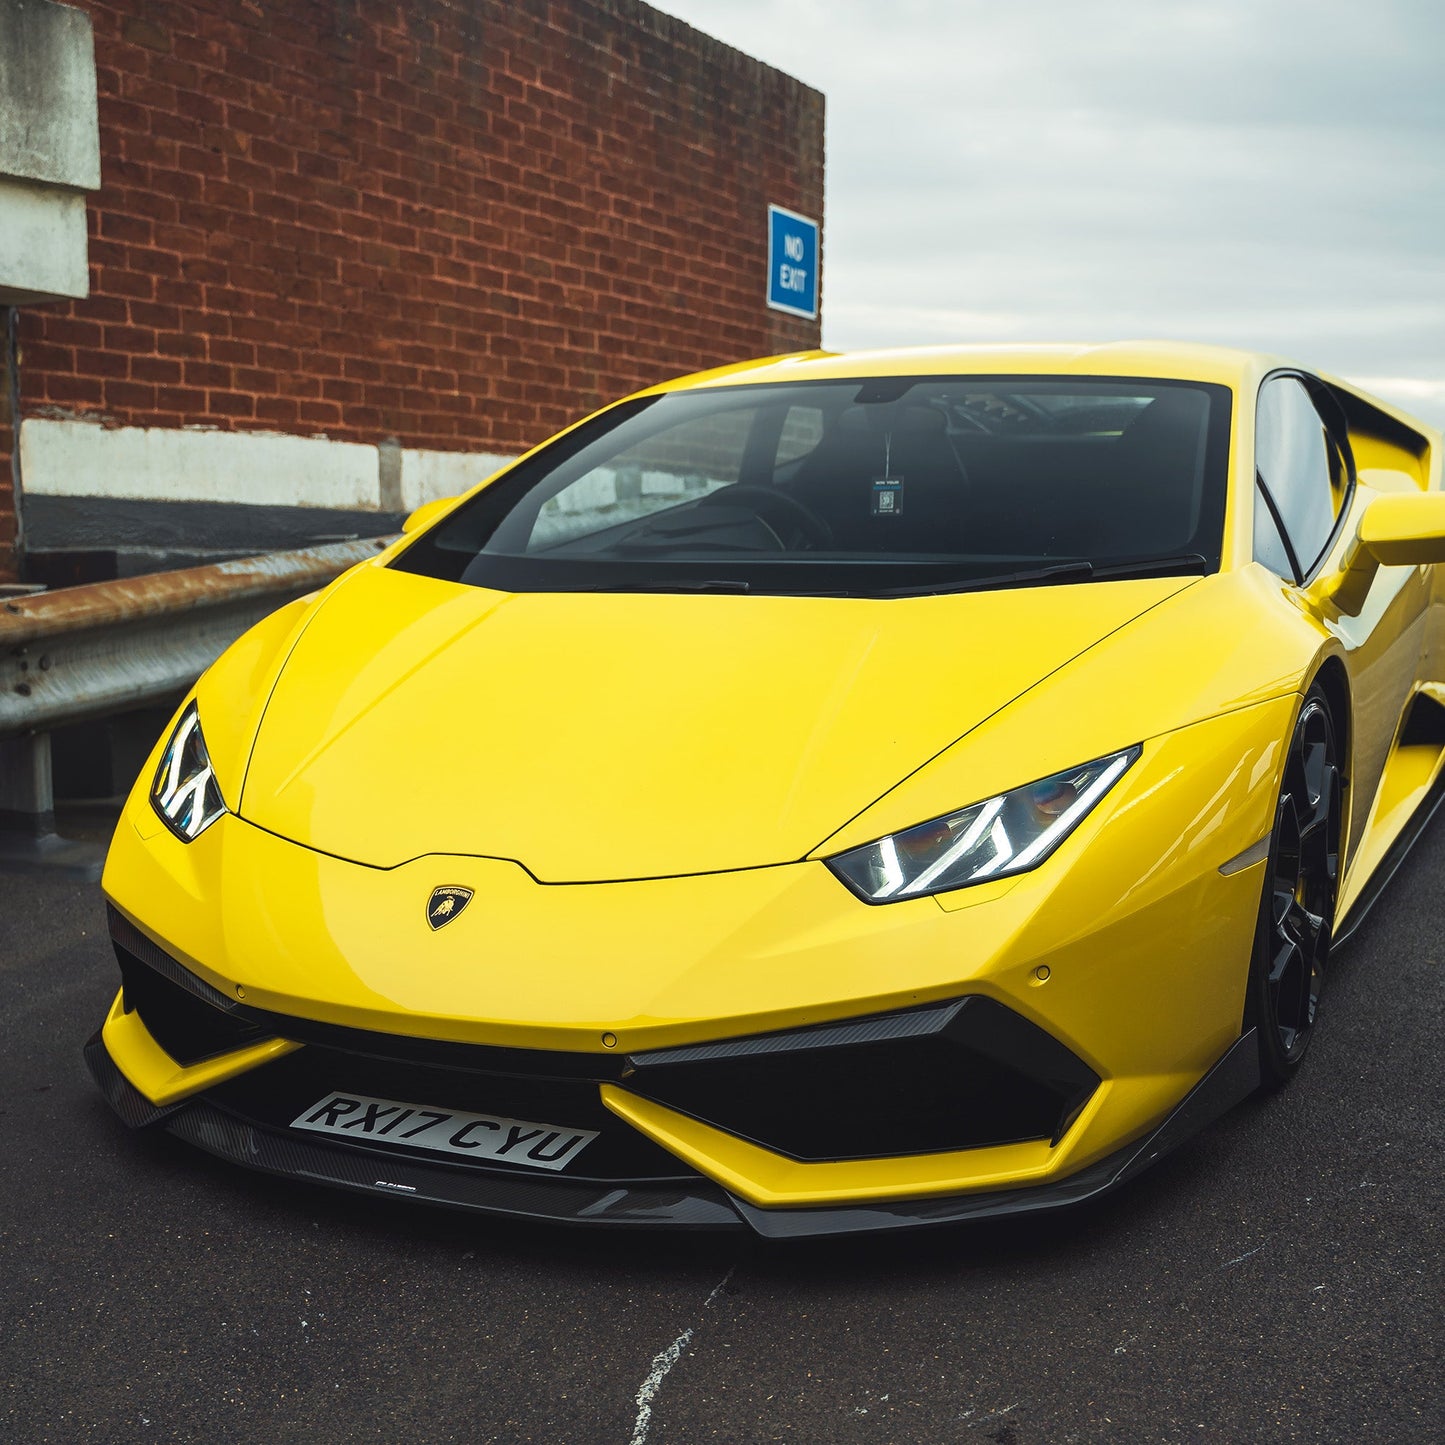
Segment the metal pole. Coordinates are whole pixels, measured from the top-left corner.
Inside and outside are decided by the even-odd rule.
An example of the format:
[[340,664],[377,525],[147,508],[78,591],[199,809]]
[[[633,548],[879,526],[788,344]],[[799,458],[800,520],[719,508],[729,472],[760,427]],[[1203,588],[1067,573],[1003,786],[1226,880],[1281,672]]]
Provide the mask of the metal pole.
[[15,525],[14,552],[18,576],[23,582],[25,575],[25,551],[26,547],[20,438],[21,426],[19,360],[19,308],[10,305],[7,309],[4,350],[11,435],[11,476]]
[[0,737],[0,833],[39,840],[55,833],[55,825],[50,740],[48,733]]
[[99,880],[103,864],[103,850],[98,844],[72,841],[56,834],[49,734],[41,732],[0,738],[0,871],[46,871],[85,881]]

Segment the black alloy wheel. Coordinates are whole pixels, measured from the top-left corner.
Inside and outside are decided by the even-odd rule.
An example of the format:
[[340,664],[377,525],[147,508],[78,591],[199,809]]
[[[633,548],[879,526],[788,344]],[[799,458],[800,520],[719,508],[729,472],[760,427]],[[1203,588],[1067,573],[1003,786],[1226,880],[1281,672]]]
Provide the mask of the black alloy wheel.
[[1293,1077],[1306,1053],[1314,1027],[1329,957],[1339,879],[1342,795],[1335,730],[1326,697],[1316,685],[1307,694],[1289,744],[1277,807],[1252,961],[1247,1021],[1258,1029],[1262,1086],[1278,1087]]

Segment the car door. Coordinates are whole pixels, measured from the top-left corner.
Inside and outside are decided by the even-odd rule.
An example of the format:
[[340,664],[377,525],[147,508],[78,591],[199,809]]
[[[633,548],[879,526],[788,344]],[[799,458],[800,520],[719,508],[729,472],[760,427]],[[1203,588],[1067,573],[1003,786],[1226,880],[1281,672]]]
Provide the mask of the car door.
[[[1429,567],[1381,567],[1359,616],[1343,617],[1306,590],[1330,557],[1342,535],[1391,474],[1373,471],[1369,483],[1356,480],[1345,421],[1322,382],[1299,373],[1275,373],[1263,381],[1256,410],[1255,558],[1291,586],[1300,605],[1343,642],[1348,655],[1352,694],[1349,824],[1345,853],[1350,860],[1366,827],[1388,755],[1418,672],[1431,586]],[[1401,487],[1413,486],[1412,480],[1399,473]]]

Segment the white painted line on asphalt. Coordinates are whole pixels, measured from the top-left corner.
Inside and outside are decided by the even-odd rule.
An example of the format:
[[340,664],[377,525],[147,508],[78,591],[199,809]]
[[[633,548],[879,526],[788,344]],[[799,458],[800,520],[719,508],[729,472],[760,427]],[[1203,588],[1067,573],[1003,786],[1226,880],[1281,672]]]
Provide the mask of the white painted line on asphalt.
[[1230,1260],[1219,1266],[1220,1270],[1226,1269],[1238,1264],[1260,1252],[1265,1248],[1265,1244],[1262,1244],[1237,1257]]
[[[644,1445],[650,1429],[654,1402],[668,1373],[676,1366],[694,1335],[694,1328],[688,1327],[669,1346],[654,1357],[651,1369],[635,1396],[635,1402],[638,1408],[630,1445]],[[703,1309],[709,1308],[727,1286],[737,1266],[735,1261],[704,1301]]]
[[704,1302],[704,1309],[711,1307],[715,1299],[723,1292],[730,1281],[737,1267],[736,1262],[734,1262],[722,1279],[714,1288]]
[[677,1363],[687,1345],[693,1337],[693,1330],[689,1328],[676,1338],[671,1345],[654,1358],[651,1371],[643,1382],[635,1398],[638,1409],[630,1445],[644,1445],[651,1424],[652,1404],[658,1393],[666,1376]]

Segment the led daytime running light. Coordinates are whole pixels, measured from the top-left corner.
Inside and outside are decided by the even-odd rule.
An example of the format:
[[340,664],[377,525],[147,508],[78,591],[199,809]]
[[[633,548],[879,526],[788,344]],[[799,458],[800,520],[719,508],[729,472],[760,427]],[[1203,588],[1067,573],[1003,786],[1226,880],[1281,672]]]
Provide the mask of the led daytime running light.
[[884,903],[941,892],[1024,872],[1038,866],[1055,850],[1140,756],[1141,747],[1135,746],[1029,784],[826,860],[833,871],[860,897],[869,903]]
[[165,750],[151,790],[152,805],[167,827],[183,841],[192,841],[227,811],[206,750],[196,705],[192,703],[183,714]]

